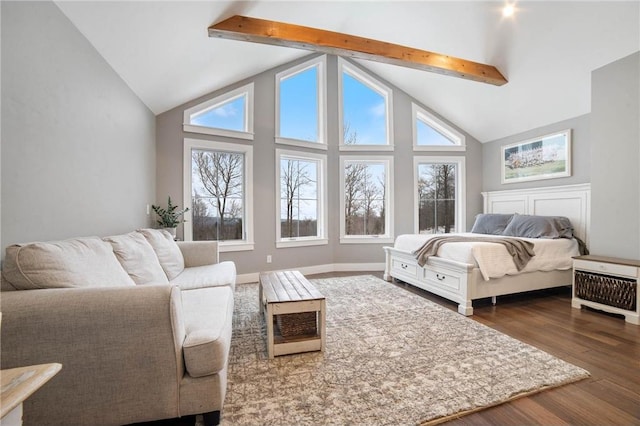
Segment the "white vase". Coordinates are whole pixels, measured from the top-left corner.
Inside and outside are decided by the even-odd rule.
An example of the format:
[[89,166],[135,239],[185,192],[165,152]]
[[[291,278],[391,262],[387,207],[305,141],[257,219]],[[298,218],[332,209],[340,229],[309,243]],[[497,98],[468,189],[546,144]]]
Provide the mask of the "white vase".
[[172,235],[172,236],[175,240],[176,236],[176,227],[167,227],[163,229],[167,231]]

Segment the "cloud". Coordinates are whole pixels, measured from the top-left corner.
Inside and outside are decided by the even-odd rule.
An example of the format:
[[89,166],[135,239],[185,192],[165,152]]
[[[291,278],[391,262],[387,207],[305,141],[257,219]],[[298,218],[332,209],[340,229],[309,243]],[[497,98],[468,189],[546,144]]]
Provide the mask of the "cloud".
[[369,110],[369,114],[377,118],[380,117],[384,117],[386,113],[386,106],[384,101],[372,106]]
[[229,103],[228,103],[212,110],[211,112],[215,115],[219,117],[227,118],[229,117],[233,117],[237,115],[238,111],[233,104]]

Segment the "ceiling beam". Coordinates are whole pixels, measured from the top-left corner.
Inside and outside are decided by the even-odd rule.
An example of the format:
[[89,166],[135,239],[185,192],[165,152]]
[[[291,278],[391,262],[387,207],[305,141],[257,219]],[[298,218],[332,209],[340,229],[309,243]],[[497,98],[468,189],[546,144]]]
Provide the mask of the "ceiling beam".
[[208,28],[209,37],[214,37],[303,49],[402,66],[500,86],[508,82],[506,78],[493,66],[427,51],[351,35],[279,22],[235,15]]

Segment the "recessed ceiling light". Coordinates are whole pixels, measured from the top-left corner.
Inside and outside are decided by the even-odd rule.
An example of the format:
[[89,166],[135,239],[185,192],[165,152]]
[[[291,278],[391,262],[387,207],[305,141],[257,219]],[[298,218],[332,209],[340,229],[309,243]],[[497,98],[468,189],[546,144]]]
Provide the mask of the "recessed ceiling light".
[[503,16],[506,17],[512,17],[515,11],[515,7],[513,3],[506,3],[502,11]]

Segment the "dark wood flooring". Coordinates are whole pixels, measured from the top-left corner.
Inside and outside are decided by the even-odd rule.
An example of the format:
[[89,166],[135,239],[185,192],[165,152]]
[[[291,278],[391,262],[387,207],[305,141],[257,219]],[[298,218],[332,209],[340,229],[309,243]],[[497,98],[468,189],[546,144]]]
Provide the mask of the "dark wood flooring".
[[[576,310],[571,307],[571,288],[565,287],[516,295],[498,297],[496,306],[491,305],[490,299],[474,301],[474,314],[471,318],[510,336],[543,350],[559,358],[585,369],[591,373],[591,377],[582,381],[545,391],[449,421],[447,425],[611,425],[640,425],[640,326],[626,323],[623,317],[585,308]],[[457,304],[403,283],[394,284],[404,288],[456,312]]]

